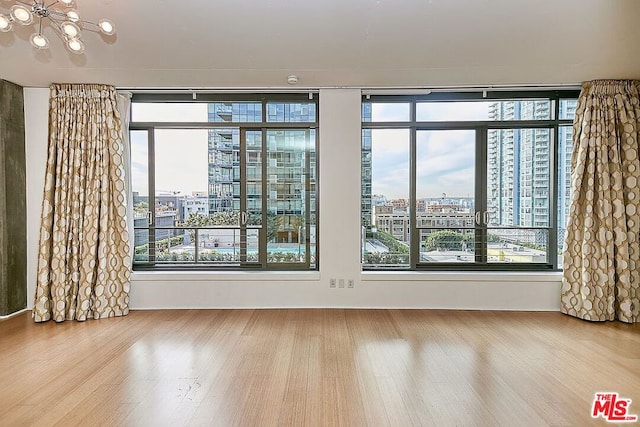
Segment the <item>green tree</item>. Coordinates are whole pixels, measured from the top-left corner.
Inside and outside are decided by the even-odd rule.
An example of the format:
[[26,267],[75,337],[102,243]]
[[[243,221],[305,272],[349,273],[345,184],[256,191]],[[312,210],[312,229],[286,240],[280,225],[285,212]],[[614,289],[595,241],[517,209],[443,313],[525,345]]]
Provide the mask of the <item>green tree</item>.
[[148,203],[145,201],[140,201],[134,205],[134,212],[137,213],[146,214],[148,211]]
[[374,237],[388,247],[391,253],[408,254],[409,252],[409,247],[405,244],[399,241],[392,235],[384,231],[378,230],[375,234],[374,232]]
[[462,241],[468,241],[463,234],[450,230],[441,230],[432,233],[425,239],[424,244],[425,249],[430,251],[437,250],[462,250],[463,248]]
[[[186,228],[191,227],[203,227],[219,225],[239,226],[240,212],[216,212],[210,215],[206,215],[199,213],[191,213],[188,218],[178,225]],[[189,229],[188,232],[192,242],[195,238],[195,229]]]

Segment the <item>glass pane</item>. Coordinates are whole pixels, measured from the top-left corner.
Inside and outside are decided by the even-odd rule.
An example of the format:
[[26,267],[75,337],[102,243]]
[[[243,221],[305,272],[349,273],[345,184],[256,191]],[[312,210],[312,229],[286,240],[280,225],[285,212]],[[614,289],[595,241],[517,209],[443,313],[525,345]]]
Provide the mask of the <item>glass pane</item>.
[[[217,215],[219,224],[230,225],[239,225],[240,199],[240,133],[238,128],[221,128],[206,131],[208,148],[207,157],[208,161],[207,180],[207,185],[209,201],[208,215]],[[224,214],[234,216],[231,218],[223,218]]]
[[217,264],[239,264],[241,260],[241,236],[240,229],[233,227],[216,226],[198,230],[198,261],[203,262]]
[[409,129],[374,129],[363,133],[363,146],[366,138],[370,140],[371,148],[369,162],[363,162],[362,169],[371,171],[370,175],[363,174],[362,183],[371,189],[369,200],[364,200],[363,207],[371,206],[372,211],[362,211],[363,221],[370,217],[370,227],[363,227],[363,262],[366,267],[395,267],[406,268],[410,265],[409,254],[410,231],[409,206],[410,195],[409,190],[410,171],[409,166]]
[[133,102],[131,108],[131,122],[208,122],[207,103],[145,103]]
[[316,217],[317,201],[317,177],[316,173],[317,169],[315,145],[316,141],[316,133],[314,129],[310,130],[309,153],[309,169],[308,167],[309,182],[308,186],[309,190],[309,224],[308,228],[310,253],[309,258],[310,268],[316,268],[316,246],[317,244],[316,235],[317,215]]
[[524,120],[547,120],[551,118],[551,102],[547,100],[502,100],[500,101],[461,101],[439,102],[421,102],[416,104],[416,121],[501,121]]
[[[188,240],[185,230],[173,228],[156,228],[155,240],[155,257],[157,263],[177,263],[192,262],[194,259],[194,247],[184,243]],[[176,221],[175,216],[165,212],[156,214],[156,227],[174,227]]]
[[558,235],[557,239],[558,245],[558,266],[562,267],[562,260],[567,221],[569,214],[569,208],[571,196],[570,187],[571,162],[573,147],[573,128],[570,126],[559,126],[558,158]]
[[149,259],[149,249],[148,244],[149,240],[148,221],[149,206],[148,179],[148,131],[130,131],[131,157],[131,179],[134,216],[134,262],[147,262]]
[[262,131],[248,131],[245,133],[246,137],[246,200],[247,226],[258,226],[262,224],[262,143]]
[[217,123],[262,122],[262,104],[259,102],[216,102],[208,104],[208,121],[211,122]]
[[372,129],[362,129],[362,141],[361,164],[361,224],[365,232],[366,231],[370,231],[372,224],[372,199],[371,186],[372,170],[371,135]]
[[267,236],[267,263],[304,263],[306,259],[306,241],[311,231],[306,218],[307,212],[306,205],[309,186],[307,182],[310,170],[310,154],[314,147],[309,129],[302,130],[271,130],[267,131]]
[[269,102],[267,105],[267,122],[281,122],[285,123],[296,122],[312,123],[316,121],[316,103],[284,102]]
[[487,259],[489,263],[547,263],[548,239],[549,229],[505,228],[489,228],[487,231]]
[[420,230],[420,240],[421,262],[475,262],[475,232],[474,228],[475,212],[475,130],[448,130],[446,131],[417,131],[416,136],[416,214],[417,226]]
[[577,104],[577,99],[564,99],[560,101],[560,108],[559,119],[564,120],[564,119],[571,120],[575,119],[575,115]]
[[549,197],[552,141],[550,131],[546,129],[493,129],[488,131],[487,176],[488,191],[487,198],[489,226],[517,227],[546,227],[550,226]]
[[246,231],[246,258],[243,262],[250,263],[259,263],[259,240],[261,229],[248,228]]
[[[427,229],[420,229],[420,236],[421,245],[420,250],[420,263],[457,262],[475,262],[476,253],[475,228],[457,228],[453,229],[441,228],[437,230]],[[461,226],[473,226],[473,219],[465,219],[459,222]],[[419,223],[437,222],[437,220],[419,219]],[[442,226],[444,226],[450,221],[442,220]]]
[[362,104],[362,122],[392,122],[397,121],[401,122],[410,120],[410,103],[370,102],[366,102]]

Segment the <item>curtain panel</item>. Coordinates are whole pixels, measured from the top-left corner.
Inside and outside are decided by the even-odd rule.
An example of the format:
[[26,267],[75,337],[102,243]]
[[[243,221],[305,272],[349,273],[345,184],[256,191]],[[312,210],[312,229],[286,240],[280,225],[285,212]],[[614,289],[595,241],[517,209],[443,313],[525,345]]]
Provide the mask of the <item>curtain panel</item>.
[[96,319],[129,314],[130,262],[131,264],[127,220],[126,181],[123,161],[124,145],[116,90],[112,86],[89,84],[55,84],[50,87],[49,139],[40,235],[39,257],[33,317],[35,322]]
[[601,80],[584,83],[578,102],[574,124],[574,146],[572,159],[570,212],[567,224],[563,265],[564,269],[561,296],[561,312],[590,321],[618,320],[630,323],[638,322],[640,318],[640,251],[638,242],[640,229],[640,162],[639,158],[640,118],[639,82]]

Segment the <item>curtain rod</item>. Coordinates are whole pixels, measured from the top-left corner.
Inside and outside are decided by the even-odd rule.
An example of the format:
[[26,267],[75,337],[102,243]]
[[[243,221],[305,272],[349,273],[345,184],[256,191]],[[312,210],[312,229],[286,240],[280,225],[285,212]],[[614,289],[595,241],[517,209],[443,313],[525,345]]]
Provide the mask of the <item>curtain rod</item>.
[[510,85],[466,86],[399,86],[393,87],[389,86],[371,87],[339,86],[307,87],[250,87],[238,88],[210,87],[174,87],[170,88],[154,87],[115,87],[119,90],[135,93],[189,93],[206,94],[229,93],[317,93],[323,89],[360,89],[363,95],[380,95],[384,94],[405,95],[422,95],[434,92],[446,92],[450,91],[469,92],[496,91],[560,90],[578,90],[582,87],[580,83],[569,83],[567,84],[551,84],[529,85],[516,84]]

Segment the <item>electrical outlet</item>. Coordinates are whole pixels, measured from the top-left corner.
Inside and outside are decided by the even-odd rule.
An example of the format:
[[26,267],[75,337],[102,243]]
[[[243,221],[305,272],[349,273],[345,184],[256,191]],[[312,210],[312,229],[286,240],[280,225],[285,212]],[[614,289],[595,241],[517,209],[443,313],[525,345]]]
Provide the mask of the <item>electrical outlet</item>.
[[340,288],[344,288],[345,286],[345,280],[343,279],[339,279],[339,286]]
[[336,288],[336,280],[335,278],[331,278],[330,280],[329,287],[332,288]]
[[354,288],[354,281],[353,279],[349,279],[347,284],[348,288]]

